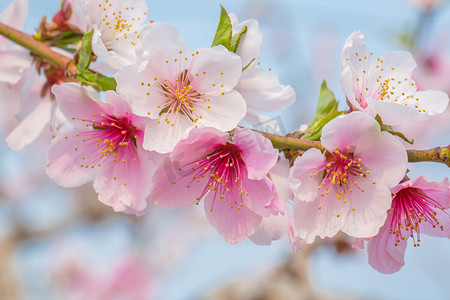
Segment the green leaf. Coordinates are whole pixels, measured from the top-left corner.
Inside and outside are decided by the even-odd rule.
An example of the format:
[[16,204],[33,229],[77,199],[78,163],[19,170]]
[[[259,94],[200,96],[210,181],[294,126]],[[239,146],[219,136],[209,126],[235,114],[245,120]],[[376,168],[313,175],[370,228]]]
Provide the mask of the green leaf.
[[318,104],[317,103],[316,113],[311,123],[310,122],[310,127],[311,127],[320,119],[329,114],[333,112],[337,112],[338,104],[332,91],[328,89],[325,79],[322,83],[320,90]]
[[117,84],[114,78],[101,75],[97,73],[94,73],[88,70],[78,70],[77,73],[76,78],[82,83],[94,87],[96,90],[101,91],[115,90]]
[[83,36],[82,34],[78,34],[71,32],[64,32],[61,39],[49,41],[53,45],[57,47],[62,48],[69,45],[73,45],[77,43],[82,40]]
[[232,28],[231,21],[224,7],[221,4],[221,13],[218,26],[216,32],[212,45],[213,48],[213,46],[222,45],[228,49],[229,51],[231,47],[232,35]]
[[399,137],[406,142],[412,145],[414,143],[414,139],[409,139],[402,133],[393,129],[392,126],[388,125],[382,123],[381,117],[377,114],[375,118],[375,119],[380,125],[381,131],[385,131],[388,132],[393,135]]
[[236,53],[238,47],[242,38],[247,32],[248,29],[247,26],[244,26],[240,31],[239,33],[235,34],[232,36],[231,45],[231,49],[229,49],[231,52]]
[[84,35],[82,39],[82,43],[78,61],[78,70],[86,70],[88,69],[91,62],[92,42],[92,38],[93,30],[91,30]]
[[313,123],[311,123],[310,127],[307,129],[301,139],[307,140],[316,141],[320,140],[322,134],[322,130],[325,125],[336,117],[346,113],[343,111],[333,111],[321,117]]

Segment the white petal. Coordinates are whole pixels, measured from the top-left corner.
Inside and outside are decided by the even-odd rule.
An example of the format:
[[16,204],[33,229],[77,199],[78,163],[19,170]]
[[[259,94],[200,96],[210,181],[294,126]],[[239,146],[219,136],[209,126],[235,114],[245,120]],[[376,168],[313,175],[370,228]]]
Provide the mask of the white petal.
[[233,130],[246,114],[246,103],[240,94],[235,91],[219,96],[209,98],[212,100],[209,102],[197,104],[195,108],[197,114],[203,116],[198,122],[199,125],[213,127],[223,131]]
[[[28,0],[13,0],[0,14],[0,18],[1,22],[18,30],[22,30],[25,24],[27,14],[28,10]],[[7,39],[0,35],[0,47],[5,47],[11,43],[10,39]]]
[[290,86],[281,85],[276,74],[265,73],[261,70],[256,68],[248,68],[243,73],[235,89],[239,91],[246,101],[249,108],[262,111],[275,111],[283,109],[289,106],[295,101],[296,95],[294,89]]
[[243,66],[247,66],[254,58],[254,64],[261,57],[262,53],[262,48],[263,36],[259,28],[258,21],[254,19],[250,19],[243,22],[239,23],[237,18],[235,14],[231,13],[229,14],[232,26],[233,35],[239,33],[242,28],[247,27],[247,30],[243,37],[242,37],[238,47],[236,53],[241,57]]
[[52,106],[50,99],[45,99],[10,133],[6,139],[7,144],[14,150],[20,150],[31,143],[39,136],[43,129],[48,123],[50,119]]

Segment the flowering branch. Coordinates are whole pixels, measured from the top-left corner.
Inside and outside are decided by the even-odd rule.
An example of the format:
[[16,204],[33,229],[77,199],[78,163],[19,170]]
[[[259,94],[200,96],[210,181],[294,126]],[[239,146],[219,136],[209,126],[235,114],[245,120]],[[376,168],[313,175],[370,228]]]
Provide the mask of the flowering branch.
[[[272,141],[273,147],[277,149],[282,151],[287,150],[300,150],[305,151],[311,148],[316,148],[322,151],[325,149],[319,141],[313,141],[303,140],[291,137],[286,137],[268,133],[260,131],[256,131],[258,132]],[[443,163],[450,167],[450,145],[446,147],[436,147],[431,149],[423,150],[407,150],[409,162],[422,162],[426,161]]]
[[14,42],[30,50],[32,53],[45,59],[54,65],[65,70],[71,61],[71,59],[61,54],[54,51],[49,47],[43,43],[36,40],[32,36],[20,31],[13,28],[0,22],[0,34],[4,36]]

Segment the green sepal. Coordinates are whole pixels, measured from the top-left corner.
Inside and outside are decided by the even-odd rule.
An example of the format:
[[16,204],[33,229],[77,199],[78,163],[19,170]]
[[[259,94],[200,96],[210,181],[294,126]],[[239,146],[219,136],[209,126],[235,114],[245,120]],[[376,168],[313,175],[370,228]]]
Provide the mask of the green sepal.
[[230,51],[232,39],[232,28],[231,21],[228,14],[223,6],[221,4],[221,12],[219,21],[215,36],[213,40],[212,47],[219,45],[222,45]]
[[95,88],[96,90],[101,91],[115,90],[117,85],[116,80],[112,77],[108,77],[101,75],[97,73],[94,73],[89,70],[78,70],[76,76],[77,79],[83,84],[89,85]]
[[309,127],[305,132],[301,139],[305,140],[318,141],[320,140],[322,134],[322,130],[325,125],[329,122],[335,118],[340,115],[345,114],[345,111],[333,111],[321,117],[309,126]]
[[380,116],[377,114],[375,118],[375,119],[380,125],[381,131],[385,131],[388,132],[393,135],[399,137],[406,142],[412,145],[414,143],[414,139],[409,139],[402,133],[393,129],[392,126],[384,124],[383,123]]
[[231,43],[231,47],[229,50],[234,53],[236,53],[237,50],[241,40],[243,36],[247,33],[248,28],[249,27],[245,26],[239,31],[239,33],[233,35],[232,38]]
[[319,98],[317,106],[315,115],[308,128],[302,137],[302,139],[316,141],[320,140],[322,132],[322,128],[330,121],[340,115],[346,113],[342,111],[338,111],[338,102],[335,97],[332,91],[328,89],[325,79],[322,83],[319,94]]
[[336,100],[334,95],[332,91],[328,89],[325,79],[322,83],[319,94],[319,98],[317,106],[315,115],[313,119],[310,124],[311,128],[317,121],[321,119],[325,116],[333,112],[337,112],[338,105],[338,101]]
[[89,67],[91,62],[92,46],[92,38],[93,30],[92,30],[83,35],[82,42],[79,56],[78,61],[78,70],[87,70]]

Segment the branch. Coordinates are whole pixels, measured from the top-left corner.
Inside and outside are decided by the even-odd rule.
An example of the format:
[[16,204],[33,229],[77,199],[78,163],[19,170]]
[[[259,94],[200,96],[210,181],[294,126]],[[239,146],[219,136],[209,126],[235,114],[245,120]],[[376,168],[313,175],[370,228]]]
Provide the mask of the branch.
[[68,66],[71,61],[71,59],[59,53],[54,51],[49,47],[45,44],[34,39],[34,37],[11,27],[0,22],[0,34],[4,36],[14,42],[29,50],[34,54],[47,60],[52,64],[65,70]]
[[449,167],[450,167],[450,145],[446,147],[438,147],[426,150],[409,150],[407,151],[408,155],[408,161],[411,162],[419,162],[424,161],[437,162],[445,164]]
[[[281,136],[260,131],[255,130],[272,141],[273,147],[281,151],[290,150],[298,150],[305,151],[311,148],[316,148],[322,151],[326,150],[319,141],[312,141],[297,139],[297,138]],[[442,163],[450,167],[450,145],[446,147],[438,147],[430,149],[424,150],[407,150],[408,158],[408,162],[425,162],[425,161]]]

